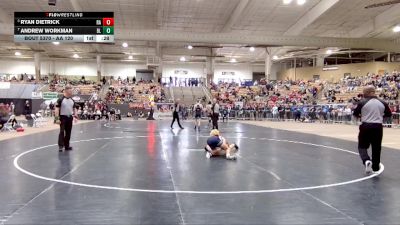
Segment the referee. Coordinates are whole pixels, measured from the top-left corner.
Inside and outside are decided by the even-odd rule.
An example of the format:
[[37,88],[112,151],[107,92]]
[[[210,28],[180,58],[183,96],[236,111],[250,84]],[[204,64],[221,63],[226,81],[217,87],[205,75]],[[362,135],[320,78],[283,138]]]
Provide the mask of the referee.
[[181,126],[179,117],[179,113],[181,110],[180,99],[177,99],[174,104],[173,117],[173,119],[171,125],[171,129],[173,129],[173,126],[175,122],[176,120],[178,124],[180,128],[181,129],[185,129]]
[[218,124],[220,109],[220,107],[216,98],[213,99],[213,104],[211,108],[212,112],[211,116],[213,129],[217,129],[218,131]]
[[[375,88],[372,86],[368,86],[363,90],[364,98],[358,104],[354,111],[353,115],[361,119],[362,123],[359,128],[359,138],[358,148],[361,159],[365,167],[366,174],[379,171],[380,167],[381,147],[382,140],[383,134],[383,125],[382,125],[384,117],[391,117],[392,115],[391,111],[387,103],[377,98],[375,94]],[[367,150],[371,144],[372,150],[372,162]]]
[[70,151],[73,149],[70,145],[70,140],[72,128],[74,117],[76,121],[77,116],[75,104],[74,100],[72,98],[72,88],[70,85],[66,85],[64,92],[62,97],[57,100],[55,112],[55,119],[56,123],[60,125],[60,131],[58,140],[59,152],[61,152],[65,149],[66,151]]

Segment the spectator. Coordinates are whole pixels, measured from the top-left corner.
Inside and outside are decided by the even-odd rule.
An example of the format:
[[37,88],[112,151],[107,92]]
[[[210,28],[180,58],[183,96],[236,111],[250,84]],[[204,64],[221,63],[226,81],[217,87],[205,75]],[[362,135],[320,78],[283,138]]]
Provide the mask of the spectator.
[[219,117],[220,107],[218,103],[218,100],[217,99],[213,99],[213,103],[211,108],[212,112],[212,122],[213,128],[211,129],[217,129],[218,131],[218,121]]
[[28,115],[32,114],[31,104],[30,104],[29,100],[26,100],[24,107],[24,115]]

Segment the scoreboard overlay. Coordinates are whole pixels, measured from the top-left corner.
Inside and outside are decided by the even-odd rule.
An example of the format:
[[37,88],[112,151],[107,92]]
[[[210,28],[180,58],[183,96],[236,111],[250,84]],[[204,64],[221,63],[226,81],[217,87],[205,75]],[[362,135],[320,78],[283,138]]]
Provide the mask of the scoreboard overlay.
[[14,42],[73,42],[114,43],[114,12],[14,12]]

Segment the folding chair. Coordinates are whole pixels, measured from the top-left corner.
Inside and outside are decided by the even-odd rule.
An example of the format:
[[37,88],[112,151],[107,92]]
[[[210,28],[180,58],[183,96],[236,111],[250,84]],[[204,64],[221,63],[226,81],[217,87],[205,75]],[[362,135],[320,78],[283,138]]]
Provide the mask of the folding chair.
[[47,118],[46,120],[42,115],[43,114],[37,113],[35,114],[36,118],[41,125],[45,125],[45,123],[47,122]]
[[7,121],[3,126],[2,131],[15,131],[15,130],[12,125],[12,121],[15,119],[15,115],[11,115],[9,119]]
[[41,126],[40,122],[38,120],[35,115],[36,114],[31,114],[31,115],[33,122],[33,127],[36,127],[37,128]]

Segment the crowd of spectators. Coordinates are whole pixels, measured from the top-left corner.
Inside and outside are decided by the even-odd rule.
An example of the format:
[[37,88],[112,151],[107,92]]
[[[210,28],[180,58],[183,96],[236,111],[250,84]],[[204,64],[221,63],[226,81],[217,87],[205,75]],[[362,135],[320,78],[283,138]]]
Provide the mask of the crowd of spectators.
[[[395,71],[381,75],[368,74],[362,77],[346,77],[335,83],[328,83],[327,81],[299,80],[295,81],[289,80],[270,82],[265,80],[261,80],[250,86],[241,85],[236,83],[227,83],[211,84],[211,93],[219,102],[221,106],[221,114],[226,110],[231,117],[242,118],[286,120],[313,121],[325,121],[354,122],[352,116],[353,110],[358,101],[362,98],[362,91],[363,87],[371,85],[377,88],[378,97],[388,101],[392,111],[395,115],[394,118],[398,123],[399,103],[400,73]],[[385,121],[390,124],[393,121]]]
[[13,75],[1,75],[0,78],[0,82],[4,82],[23,83],[37,83],[37,81],[34,75],[23,73],[25,74]]
[[104,100],[108,103],[121,104],[125,103],[138,102],[144,102],[142,103],[150,102],[152,97],[155,103],[163,102],[167,101],[165,92],[163,88],[157,83],[153,83],[152,81],[140,81],[136,83],[115,83],[109,87]]
[[245,86],[234,83],[227,83],[211,84],[211,94],[219,101],[221,105],[233,108],[239,104],[242,108],[255,108],[269,106],[289,104],[297,105],[298,104],[312,104],[317,101],[318,93],[322,86],[321,84],[310,81],[292,81],[290,80],[273,82],[269,82],[264,79],[259,82],[255,82],[253,86]]
[[[285,119],[319,121],[352,121],[352,111],[355,105],[362,97],[362,91],[363,87],[371,85],[376,87],[379,97],[389,102],[390,107],[395,114],[399,112],[399,106],[400,72],[394,71],[381,75],[369,74],[357,77],[346,76],[337,82],[333,83],[315,80],[287,80],[269,81],[262,79],[249,85],[248,83],[244,84],[221,82],[217,84],[211,82],[210,87],[212,98],[216,98],[221,106],[221,112],[237,117],[269,118],[280,120]],[[109,109],[107,104],[137,103],[143,105],[150,104],[150,102],[161,103],[166,103],[170,102],[160,82],[146,81],[142,80],[138,81],[134,78],[103,79],[100,84],[86,80],[84,76],[79,80],[70,80],[56,76],[51,80],[47,76],[42,79],[49,84],[50,91],[60,92],[67,83],[72,84],[75,88],[74,94],[90,94],[97,97],[80,104],[79,112],[81,119],[92,119],[109,118],[111,114],[118,114],[117,109]],[[199,86],[203,81],[195,78],[185,80],[184,84],[176,78],[170,77],[169,81],[173,85]],[[185,120],[193,111],[193,105],[182,105],[181,115]],[[167,112],[171,110],[170,105],[157,104],[156,108],[161,112]],[[110,84],[102,100],[98,96],[103,84]],[[82,87],[90,87],[89,93],[83,91]],[[205,105],[207,100],[205,97],[201,100]],[[24,78],[30,78],[27,74]]]
[[0,103],[0,131],[6,123],[9,122],[11,123],[11,127],[15,127],[18,123],[15,117],[15,106],[13,102],[9,103],[11,104],[6,104]]
[[49,85],[49,91],[54,92],[62,93],[63,89],[64,89],[65,85],[69,84],[73,86],[73,94],[76,95],[91,95],[95,93],[97,93],[101,90],[102,84],[90,80],[86,80],[84,75],[80,80],[69,80],[66,78],[62,78],[58,76],[55,76],[51,81],[47,76],[43,79],[45,79],[45,83]]
[[121,119],[121,115],[120,110],[110,107],[103,101],[96,101],[93,100],[89,101],[85,101],[84,103],[80,103],[77,105],[78,109],[77,113],[80,120],[99,120],[103,119],[108,120],[119,120]]
[[391,73],[386,73],[382,75],[371,74],[369,73],[364,76],[355,77],[347,76],[343,78],[338,82],[329,85],[326,89],[324,93],[325,100],[329,103],[343,103],[352,102],[362,97],[362,88],[366,86],[373,86],[377,89],[378,96],[386,101],[394,101],[399,98],[400,80],[400,72],[394,71]]

